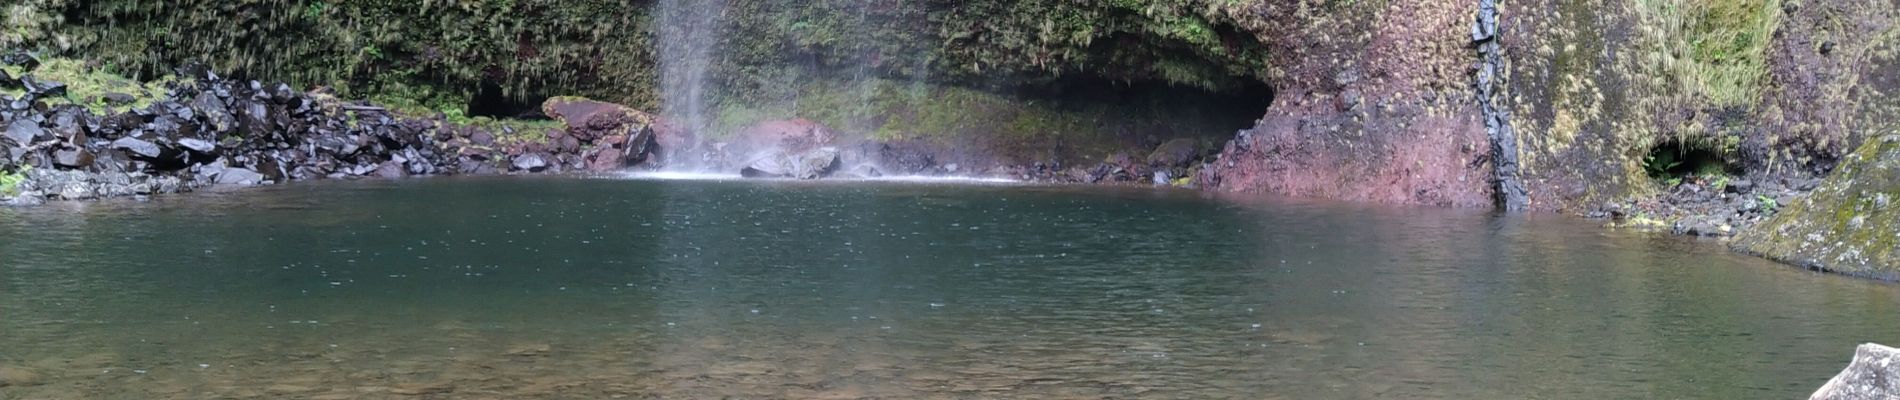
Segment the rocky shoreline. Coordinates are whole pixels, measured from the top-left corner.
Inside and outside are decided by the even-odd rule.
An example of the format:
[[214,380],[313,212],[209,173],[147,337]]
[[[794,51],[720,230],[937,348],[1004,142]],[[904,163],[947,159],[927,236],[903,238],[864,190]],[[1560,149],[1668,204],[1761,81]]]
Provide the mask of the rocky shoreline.
[[[1064,167],[1054,162],[1011,165],[962,154],[953,146],[916,142],[849,139],[816,122],[800,119],[764,122],[722,140],[703,140],[670,127],[656,116],[621,105],[571,97],[549,98],[542,112],[557,122],[551,129],[458,123],[441,116],[413,116],[363,101],[344,101],[321,91],[297,91],[287,85],[227,79],[202,67],[179,68],[180,79],[164,82],[165,93],[143,100],[132,94],[106,93],[99,99],[73,99],[66,83],[38,77],[31,72],[40,61],[18,51],[7,56],[8,64],[30,72],[0,79],[0,88],[20,89],[20,97],[0,96],[0,177],[0,204],[19,206],[49,201],[147,196],[183,192],[214,185],[266,185],[313,179],[397,178],[409,176],[560,173],[595,173],[676,166],[731,172],[748,177],[809,179],[885,175],[974,175],[1046,182],[1186,184],[1206,152],[1195,140],[1168,140],[1144,157],[1122,152],[1089,167]],[[100,110],[82,105],[96,101],[107,106]]]
[[[7,205],[33,205],[49,200],[76,200],[175,193],[212,185],[266,185],[296,180],[474,174],[537,173],[616,168],[641,162],[653,137],[650,125],[630,123],[597,127],[583,126],[532,134],[512,129],[452,124],[443,119],[403,116],[373,104],[341,101],[319,91],[301,92],[282,84],[231,81],[200,67],[179,70],[179,76],[191,77],[166,83],[166,92],[143,107],[115,107],[133,102],[131,94],[107,94],[103,114],[79,104],[49,104],[49,100],[70,100],[66,83],[37,78],[30,73],[0,81],[0,86],[22,88],[23,96],[0,98],[0,123],[6,127],[0,141],[0,172],[13,178],[0,194]],[[7,63],[31,71],[39,62],[21,52],[12,54]]]

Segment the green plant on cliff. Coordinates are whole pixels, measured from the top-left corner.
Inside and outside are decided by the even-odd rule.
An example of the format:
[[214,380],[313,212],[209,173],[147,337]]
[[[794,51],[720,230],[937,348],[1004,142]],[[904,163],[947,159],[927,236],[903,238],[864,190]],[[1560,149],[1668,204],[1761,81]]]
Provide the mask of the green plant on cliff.
[[[98,115],[106,115],[113,109],[122,110],[145,107],[165,93],[165,89],[156,83],[139,81],[121,76],[106,66],[93,66],[83,61],[69,58],[55,57],[41,60],[41,65],[30,71],[14,66],[0,67],[13,76],[30,75],[36,78],[58,82],[65,84],[67,92],[63,98],[45,99],[52,104],[70,103],[86,107]],[[104,99],[107,94],[120,94],[129,96],[130,103],[114,105]],[[17,97],[25,93],[22,88],[0,89],[0,94]]]
[[9,197],[19,195],[19,185],[25,182],[27,172],[31,170],[32,166],[21,166],[18,170],[10,172],[0,171],[0,196]]
[[1635,3],[1641,15],[1645,37],[1652,41],[1646,61],[1656,74],[1650,77],[1662,81],[1659,89],[1671,91],[1689,101],[1706,101],[1709,106],[1718,108],[1751,106],[1758,101],[1767,71],[1766,52],[1781,15],[1780,0],[1640,0]]
[[246,1],[186,0],[30,0],[12,9],[28,8],[36,24],[32,36],[11,35],[0,39],[50,52],[66,52],[120,66],[131,76],[149,78],[189,61],[205,62],[215,70],[242,77],[286,81],[295,85],[336,87],[345,97],[393,97],[419,93],[414,87],[431,87],[428,97],[410,99],[417,103],[455,103],[464,107],[484,85],[491,85],[507,97],[529,104],[552,92],[583,94],[642,107],[653,105],[653,62],[646,5],[624,1],[472,0],[393,2],[370,0],[268,0]]

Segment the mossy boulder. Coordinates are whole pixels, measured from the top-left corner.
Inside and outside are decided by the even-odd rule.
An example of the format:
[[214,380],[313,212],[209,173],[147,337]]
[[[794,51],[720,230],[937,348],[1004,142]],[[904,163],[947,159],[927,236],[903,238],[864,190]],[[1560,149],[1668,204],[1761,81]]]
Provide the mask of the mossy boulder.
[[1797,200],[1766,222],[1739,237],[1734,244],[1738,249],[1785,262],[1844,274],[1890,280],[1900,280],[1900,135],[1891,135],[1870,140],[1857,151],[1846,157],[1829,178],[1807,197]]

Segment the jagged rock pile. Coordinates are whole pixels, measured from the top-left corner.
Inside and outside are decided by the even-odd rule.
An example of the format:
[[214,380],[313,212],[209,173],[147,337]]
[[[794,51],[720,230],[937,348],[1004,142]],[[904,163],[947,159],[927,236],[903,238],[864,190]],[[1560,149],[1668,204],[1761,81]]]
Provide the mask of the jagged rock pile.
[[[24,96],[0,99],[0,172],[25,177],[10,193],[0,193],[18,203],[178,192],[213,184],[256,185],[306,179],[518,172],[600,171],[624,168],[645,161],[652,146],[652,118],[625,118],[636,110],[616,113],[622,117],[569,120],[567,130],[555,129],[540,135],[449,123],[440,118],[404,117],[372,104],[343,102],[321,93],[300,92],[286,85],[231,81],[198,67],[179,70],[186,79],[168,83],[169,93],[145,107],[101,114],[77,104],[48,105],[66,97],[65,85],[31,76],[0,77],[0,87],[24,88]],[[4,61],[31,69],[36,62],[17,52]]]

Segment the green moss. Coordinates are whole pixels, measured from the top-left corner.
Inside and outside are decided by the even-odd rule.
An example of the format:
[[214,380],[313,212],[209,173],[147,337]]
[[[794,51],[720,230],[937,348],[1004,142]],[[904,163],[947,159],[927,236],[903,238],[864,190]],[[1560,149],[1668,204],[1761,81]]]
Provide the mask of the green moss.
[[19,195],[19,185],[25,181],[26,173],[33,168],[30,166],[21,166],[18,170],[9,172],[5,171],[0,171],[0,196],[9,197]]
[[642,107],[652,107],[654,76],[647,7],[621,1],[477,0],[400,2],[357,0],[164,1],[156,0],[29,0],[45,34],[19,39],[24,45],[42,50],[75,54],[125,67],[134,77],[149,77],[192,60],[236,76],[285,81],[301,86],[330,86],[349,98],[375,98],[392,103],[413,103],[436,110],[465,107],[467,99],[488,84],[514,99],[532,99],[554,93],[576,93]]
[[1781,15],[1780,0],[1704,0],[1698,1],[1640,0],[1637,8],[1647,19],[1646,26],[1659,31],[1651,33],[1660,46],[1653,50],[1650,61],[1679,95],[1706,100],[1713,107],[1748,107],[1758,102],[1767,73],[1766,52]]
[[[67,94],[63,98],[48,99],[50,104],[70,103],[87,107],[96,114],[105,115],[114,108],[121,110],[146,107],[166,92],[160,84],[130,79],[113,72],[109,66],[88,66],[86,62],[69,58],[49,58],[43,60],[40,66],[30,72],[16,66],[3,67],[7,73],[15,76],[30,75],[36,78],[59,82],[67,85]],[[102,98],[107,93],[119,93],[131,96],[133,101],[129,105],[109,106]],[[0,94],[16,97],[24,94],[22,89],[0,90]]]
[[1887,279],[1900,279],[1900,135],[1872,139],[1851,155],[1815,190],[1803,198],[1783,207],[1770,219],[1738,238],[1737,247],[1775,259],[1802,264],[1818,264],[1836,272]]

